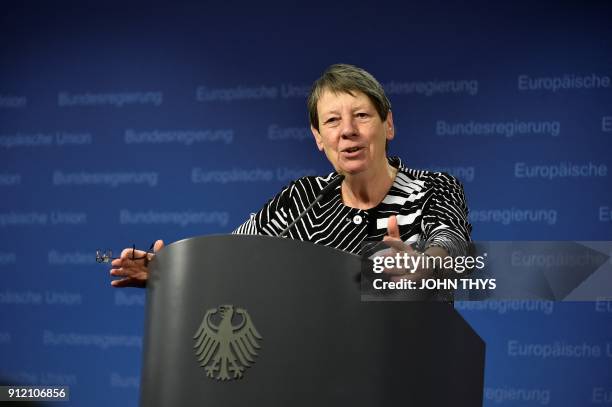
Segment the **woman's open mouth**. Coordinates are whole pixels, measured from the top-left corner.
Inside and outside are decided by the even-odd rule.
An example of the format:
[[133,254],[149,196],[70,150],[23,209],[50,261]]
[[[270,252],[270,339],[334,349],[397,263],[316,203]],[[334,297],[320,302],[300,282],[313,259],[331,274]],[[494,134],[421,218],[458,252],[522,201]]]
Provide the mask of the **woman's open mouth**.
[[363,149],[364,148],[359,146],[356,146],[352,147],[346,148],[341,151],[345,157],[351,158],[358,155]]

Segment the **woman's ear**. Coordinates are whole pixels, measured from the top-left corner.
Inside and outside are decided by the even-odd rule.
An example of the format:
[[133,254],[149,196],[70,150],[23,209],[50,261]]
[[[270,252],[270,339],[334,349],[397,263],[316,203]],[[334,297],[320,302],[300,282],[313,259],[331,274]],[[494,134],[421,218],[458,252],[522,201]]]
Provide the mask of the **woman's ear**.
[[393,122],[393,118],[391,110],[390,109],[387,115],[387,119],[385,120],[386,132],[386,138],[387,140],[391,140],[395,137],[395,132]]

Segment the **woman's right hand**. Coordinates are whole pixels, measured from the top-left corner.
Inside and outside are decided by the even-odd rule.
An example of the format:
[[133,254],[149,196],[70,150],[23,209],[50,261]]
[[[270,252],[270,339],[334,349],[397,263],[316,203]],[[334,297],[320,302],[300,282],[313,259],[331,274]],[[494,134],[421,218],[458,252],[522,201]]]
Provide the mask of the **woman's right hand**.
[[154,258],[155,254],[163,248],[164,244],[162,240],[157,240],[154,245],[153,249],[153,253],[147,253],[143,251],[137,250],[133,253],[135,258],[148,257],[140,259],[131,260],[133,248],[127,248],[123,250],[120,257],[112,261],[112,268],[110,271],[111,276],[122,278],[110,282],[113,287],[145,287],[149,272],[148,263]]

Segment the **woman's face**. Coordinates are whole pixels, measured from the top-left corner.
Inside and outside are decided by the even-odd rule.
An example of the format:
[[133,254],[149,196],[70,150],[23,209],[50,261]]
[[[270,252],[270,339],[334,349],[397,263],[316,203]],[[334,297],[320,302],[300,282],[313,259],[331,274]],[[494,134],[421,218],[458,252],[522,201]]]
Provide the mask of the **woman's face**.
[[374,168],[378,165],[386,165],[386,142],[394,137],[394,132],[391,112],[389,112],[385,121],[381,120],[376,109],[366,94],[355,90],[352,95],[345,93],[335,93],[328,91],[324,91],[317,104],[317,110],[319,122],[319,131],[311,126],[319,150],[324,151],[328,159],[337,171],[346,175],[355,175]]

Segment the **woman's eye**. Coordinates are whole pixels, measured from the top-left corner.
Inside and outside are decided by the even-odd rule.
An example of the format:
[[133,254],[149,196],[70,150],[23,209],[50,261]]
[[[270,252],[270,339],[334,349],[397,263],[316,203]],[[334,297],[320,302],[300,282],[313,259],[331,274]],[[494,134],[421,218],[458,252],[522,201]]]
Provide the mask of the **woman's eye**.
[[360,118],[366,118],[370,116],[367,113],[363,112],[359,112],[358,114],[357,112],[357,117]]
[[333,124],[338,121],[338,118],[336,117],[331,117],[333,118],[329,118],[323,123],[328,124]]

